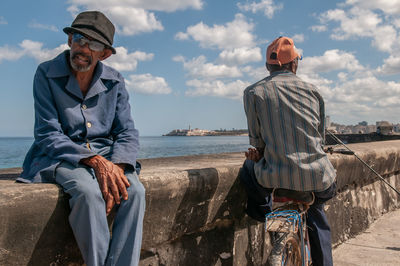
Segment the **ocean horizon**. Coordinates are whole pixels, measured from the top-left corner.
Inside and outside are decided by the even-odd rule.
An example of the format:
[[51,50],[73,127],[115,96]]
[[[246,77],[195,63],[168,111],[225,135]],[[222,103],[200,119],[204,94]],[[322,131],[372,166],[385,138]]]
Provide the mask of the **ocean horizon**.
[[[143,136],[139,138],[140,146],[138,157],[140,159],[180,156],[190,155],[209,154],[246,151],[249,146],[248,136]],[[0,168],[8,168],[21,167],[26,154],[33,142],[34,138],[32,137],[0,137]]]

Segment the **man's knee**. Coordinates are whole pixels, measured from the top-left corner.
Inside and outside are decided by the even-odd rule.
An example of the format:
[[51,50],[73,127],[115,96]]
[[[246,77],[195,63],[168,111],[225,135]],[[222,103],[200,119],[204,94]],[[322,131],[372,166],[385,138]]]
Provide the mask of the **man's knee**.
[[63,163],[56,171],[56,182],[62,186],[65,192],[71,196],[72,202],[81,201],[92,203],[98,202],[102,204],[103,198],[98,183],[96,179],[89,169],[84,167],[75,167],[70,164]]
[[132,174],[129,176],[127,176],[130,183],[130,187],[128,189],[128,197],[137,199],[141,200],[145,200],[145,189],[143,185],[138,179],[138,178],[136,174]]

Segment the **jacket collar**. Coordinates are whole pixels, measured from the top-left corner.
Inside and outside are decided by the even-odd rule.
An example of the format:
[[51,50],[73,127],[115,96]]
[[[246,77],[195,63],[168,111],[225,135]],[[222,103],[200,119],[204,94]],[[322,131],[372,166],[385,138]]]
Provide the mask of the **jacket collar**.
[[[68,61],[70,49],[65,51],[57,56],[57,57],[50,61],[50,65],[46,74],[47,78],[56,78],[67,77],[68,79],[67,83],[64,87],[71,93],[82,100],[84,99],[79,87],[78,83],[75,77],[70,69]],[[90,88],[85,98],[86,99],[93,97],[102,92],[108,90],[103,81],[104,80],[110,80],[121,81],[120,75],[116,75],[116,71],[100,62],[98,62],[94,73]]]

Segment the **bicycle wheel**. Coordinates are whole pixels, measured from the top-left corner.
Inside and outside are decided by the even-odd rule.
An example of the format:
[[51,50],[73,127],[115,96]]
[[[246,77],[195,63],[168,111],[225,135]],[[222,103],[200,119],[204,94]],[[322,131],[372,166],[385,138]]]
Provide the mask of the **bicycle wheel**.
[[274,266],[283,266],[281,265],[290,266],[298,266],[302,265],[302,259],[301,252],[300,241],[297,234],[291,233],[276,233],[276,237],[273,241],[273,247],[267,261],[267,265]]

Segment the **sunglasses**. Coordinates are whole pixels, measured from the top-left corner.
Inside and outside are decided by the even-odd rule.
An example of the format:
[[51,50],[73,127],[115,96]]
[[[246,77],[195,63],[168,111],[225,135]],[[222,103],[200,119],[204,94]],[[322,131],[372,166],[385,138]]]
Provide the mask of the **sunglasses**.
[[74,33],[72,37],[73,42],[77,43],[81,46],[88,44],[88,46],[91,50],[96,51],[102,51],[105,49],[105,45],[99,42],[94,40],[90,40],[84,36],[78,33]]

